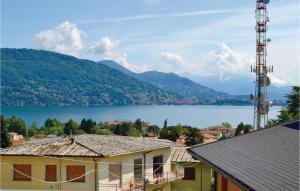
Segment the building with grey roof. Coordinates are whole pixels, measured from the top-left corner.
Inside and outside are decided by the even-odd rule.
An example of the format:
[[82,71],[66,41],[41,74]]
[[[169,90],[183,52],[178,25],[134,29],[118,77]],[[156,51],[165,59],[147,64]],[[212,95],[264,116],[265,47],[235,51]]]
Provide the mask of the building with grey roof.
[[83,135],[75,136],[71,138],[69,137],[46,138],[42,139],[36,139],[29,141],[17,146],[11,147],[4,149],[0,149],[0,155],[22,155],[41,156],[45,155],[52,156],[50,155],[57,156],[113,156],[126,154],[134,152],[140,152],[157,149],[164,148],[168,148],[175,145],[175,143],[171,141],[162,139],[150,138],[144,138],[124,136],[106,135],[101,135],[85,134]]
[[202,145],[198,145],[188,149],[188,152],[196,159],[200,160],[212,169],[215,173],[216,190],[246,190],[267,191],[272,190],[299,191],[299,121],[300,120],[280,125],[270,128],[263,129],[220,141]]

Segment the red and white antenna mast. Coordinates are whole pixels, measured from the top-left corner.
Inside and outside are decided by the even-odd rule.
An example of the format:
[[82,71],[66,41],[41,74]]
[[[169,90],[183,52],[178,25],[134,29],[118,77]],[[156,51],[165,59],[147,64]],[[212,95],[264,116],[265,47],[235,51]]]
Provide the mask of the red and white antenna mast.
[[267,48],[266,50],[267,44],[272,41],[266,38],[266,33],[268,28],[267,24],[269,20],[267,9],[267,5],[269,2],[269,0],[256,0],[256,9],[255,13],[256,19],[256,65],[250,68],[252,73],[253,71],[256,75],[255,88],[255,94],[254,101],[255,99],[254,110],[254,123],[253,125],[255,130],[265,127],[267,123],[268,119],[268,113],[271,103],[268,99],[267,94],[267,87],[271,84],[270,79],[267,74],[273,71],[273,66],[268,66],[267,63]]

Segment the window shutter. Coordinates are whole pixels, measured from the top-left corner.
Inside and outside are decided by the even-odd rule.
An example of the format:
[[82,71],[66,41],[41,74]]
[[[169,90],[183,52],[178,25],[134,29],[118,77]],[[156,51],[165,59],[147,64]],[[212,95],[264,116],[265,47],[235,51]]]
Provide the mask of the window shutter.
[[31,164],[14,164],[13,167],[14,167],[13,176],[14,180],[25,181],[31,181]]
[[85,173],[85,166],[67,166],[67,180],[73,182],[85,182],[85,176],[83,176]]
[[56,165],[46,165],[46,171],[45,180],[48,181],[53,181],[53,182],[57,180],[57,172],[56,172],[57,170]]
[[121,177],[121,164],[109,164],[109,181],[119,180]]

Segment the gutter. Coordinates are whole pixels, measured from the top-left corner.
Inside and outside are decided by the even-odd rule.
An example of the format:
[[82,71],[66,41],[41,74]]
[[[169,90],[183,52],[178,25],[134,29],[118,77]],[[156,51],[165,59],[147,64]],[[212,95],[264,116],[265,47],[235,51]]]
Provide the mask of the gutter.
[[225,171],[219,167],[202,157],[192,151],[193,150],[187,149],[187,152],[195,159],[200,160],[208,166],[217,172],[221,174],[225,177],[230,180],[236,184],[243,190],[251,191],[255,191],[255,190],[237,178],[236,178],[229,173]]

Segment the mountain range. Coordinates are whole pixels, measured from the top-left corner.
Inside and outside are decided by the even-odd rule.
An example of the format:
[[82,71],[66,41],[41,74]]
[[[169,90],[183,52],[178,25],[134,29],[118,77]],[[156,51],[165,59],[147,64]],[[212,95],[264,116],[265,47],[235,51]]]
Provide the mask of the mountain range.
[[187,78],[179,76],[173,73],[166,73],[154,71],[150,71],[142,73],[136,73],[127,69],[115,62],[110,60],[104,60],[97,62],[78,58],[48,51],[28,49],[21,49],[1,48],[1,104],[9,106],[40,105],[115,105],[138,104],[233,104],[237,105],[246,104],[250,104],[249,95],[231,95],[222,91],[218,91],[193,81]]

